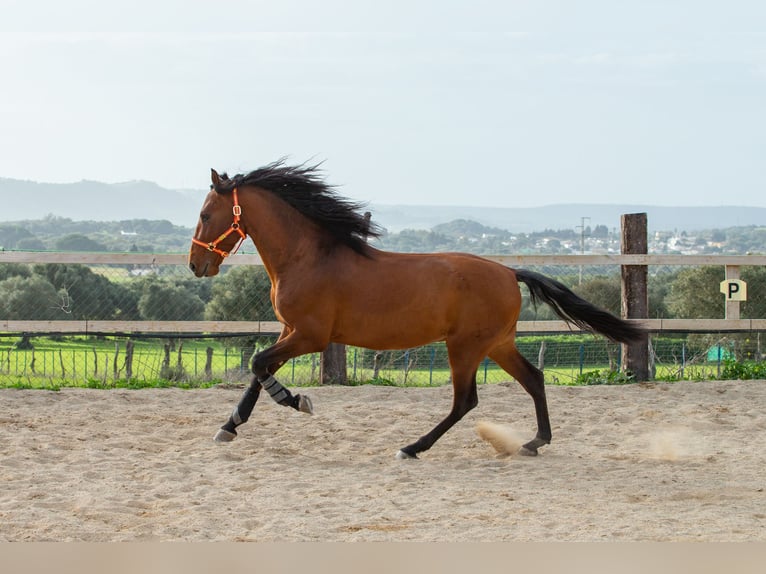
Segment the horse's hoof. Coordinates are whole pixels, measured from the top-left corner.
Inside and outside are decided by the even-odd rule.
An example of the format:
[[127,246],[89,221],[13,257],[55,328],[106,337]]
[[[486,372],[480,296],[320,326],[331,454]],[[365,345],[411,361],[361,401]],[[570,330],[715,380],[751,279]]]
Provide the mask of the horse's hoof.
[[313,415],[313,405],[310,397],[303,395],[299,395],[298,411]]
[[537,449],[530,449],[524,446],[523,446],[519,449],[518,454],[522,456],[529,456],[533,457],[538,455],[538,453]]
[[233,441],[237,437],[236,433],[229,432],[223,429],[219,429],[214,438],[215,443],[224,443]]
[[403,450],[399,450],[397,453],[395,458],[398,460],[411,460],[415,459],[416,460],[418,459],[417,455],[408,453]]
[[550,439],[547,440],[538,436],[529,442],[523,445],[517,453],[523,456],[538,456],[538,448],[545,445],[550,444]]

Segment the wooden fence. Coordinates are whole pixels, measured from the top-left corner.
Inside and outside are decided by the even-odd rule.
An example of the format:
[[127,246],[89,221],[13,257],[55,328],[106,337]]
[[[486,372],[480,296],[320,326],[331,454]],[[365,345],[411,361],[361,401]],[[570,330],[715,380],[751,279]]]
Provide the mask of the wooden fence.
[[[146,333],[177,334],[278,334],[282,328],[279,322],[215,321],[20,321],[0,319],[0,332],[10,333],[115,334]],[[483,256],[488,259],[510,267],[553,266],[723,266],[727,278],[738,278],[740,266],[766,266],[766,256],[760,255],[731,256],[727,255],[527,255]],[[0,264],[9,263],[37,264],[58,263],[93,265],[163,265],[186,266],[187,256],[183,254],[81,253],[0,251]],[[766,331],[766,319],[739,319],[738,301],[726,303],[722,294],[720,304],[726,308],[726,319],[641,319],[641,323],[651,332],[721,332]],[[572,332],[573,328],[561,320],[546,321],[520,321],[517,328],[520,334]],[[227,259],[223,265],[263,265],[258,255],[238,254]]]

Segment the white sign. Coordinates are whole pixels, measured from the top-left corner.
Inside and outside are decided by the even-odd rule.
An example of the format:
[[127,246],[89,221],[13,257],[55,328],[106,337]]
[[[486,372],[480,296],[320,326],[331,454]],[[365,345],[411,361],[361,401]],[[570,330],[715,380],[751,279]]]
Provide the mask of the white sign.
[[747,301],[747,287],[745,281],[738,279],[726,279],[720,283],[720,292],[724,294],[726,298],[726,301]]

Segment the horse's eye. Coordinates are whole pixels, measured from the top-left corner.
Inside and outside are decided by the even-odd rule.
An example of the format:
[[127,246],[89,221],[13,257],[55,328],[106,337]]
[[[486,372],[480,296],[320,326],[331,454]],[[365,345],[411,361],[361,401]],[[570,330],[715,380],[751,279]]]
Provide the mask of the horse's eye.
[[204,213],[200,215],[200,218],[203,224],[209,221],[210,217],[210,215],[206,213]]

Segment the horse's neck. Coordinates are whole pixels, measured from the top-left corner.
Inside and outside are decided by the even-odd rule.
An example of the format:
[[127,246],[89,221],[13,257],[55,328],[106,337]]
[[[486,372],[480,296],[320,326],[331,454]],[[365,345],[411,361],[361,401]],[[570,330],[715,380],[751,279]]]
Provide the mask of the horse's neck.
[[242,218],[246,225],[245,229],[252,239],[265,266],[272,279],[289,267],[293,267],[308,255],[313,255],[318,249],[319,242],[318,231],[311,221],[272,193],[258,188],[253,188],[248,194],[242,194]]

